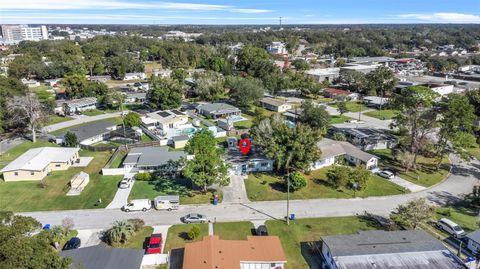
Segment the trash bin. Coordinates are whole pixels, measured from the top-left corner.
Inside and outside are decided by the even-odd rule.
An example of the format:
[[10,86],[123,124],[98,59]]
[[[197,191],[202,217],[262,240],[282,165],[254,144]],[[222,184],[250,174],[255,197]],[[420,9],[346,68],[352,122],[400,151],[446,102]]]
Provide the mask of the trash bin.
[[294,220],[295,218],[295,214],[290,214],[290,220]]
[[49,230],[50,228],[50,224],[45,224],[43,228],[45,230]]
[[213,200],[213,205],[217,205],[218,203],[218,199],[216,196]]

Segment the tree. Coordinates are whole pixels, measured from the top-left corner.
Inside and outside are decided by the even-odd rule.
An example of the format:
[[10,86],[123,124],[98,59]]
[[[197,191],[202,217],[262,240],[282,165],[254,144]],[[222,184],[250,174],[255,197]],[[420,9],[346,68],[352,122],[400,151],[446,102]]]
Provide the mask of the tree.
[[190,154],[195,156],[193,160],[188,160],[183,172],[184,176],[192,180],[194,184],[201,187],[204,192],[207,192],[207,187],[213,184],[228,185],[229,181],[229,177],[227,176],[228,168],[223,161],[221,157],[222,153],[222,149],[217,149],[216,145],[216,141],[212,133],[207,129],[205,128],[200,131],[195,133],[191,139],[188,142],[185,148],[185,151]]
[[277,170],[285,170],[289,169],[298,170],[308,170],[313,162],[320,159],[320,151],[317,146],[317,142],[321,139],[321,133],[304,124],[299,123],[293,128],[287,125],[282,117],[278,115],[274,115],[271,117],[263,120],[251,129],[251,134],[256,146],[260,147],[264,152],[267,157],[275,160]]
[[310,66],[308,62],[302,59],[297,59],[292,62],[292,63],[296,70],[302,71],[307,70],[311,67]]
[[225,92],[225,80],[222,76],[217,73],[209,71],[201,75],[196,79],[194,89],[195,94],[203,100],[208,101],[216,101],[220,99],[224,96]]
[[8,129],[7,121],[8,123],[7,111],[8,113],[7,105],[8,101],[15,96],[26,95],[24,94],[28,92],[28,88],[20,80],[13,78],[8,78],[0,76],[0,133],[4,132],[7,127]]
[[380,66],[374,70],[366,75],[368,91],[369,94],[371,94],[382,97],[382,100],[386,95],[390,95],[394,88],[397,82],[395,75],[388,67]]
[[199,227],[195,225],[196,226],[192,226],[192,228],[188,231],[188,235],[187,233],[189,239],[192,240],[196,239],[200,235],[200,231]]
[[349,183],[350,177],[350,168],[346,166],[340,165],[334,165],[334,168],[328,171],[327,174],[327,179],[330,185],[337,189],[340,188],[345,187]]
[[137,173],[135,176],[135,180],[140,181],[150,181],[152,179],[152,175],[150,173],[146,172],[141,172],[143,173]]
[[[52,240],[49,231],[41,231],[41,223],[30,217],[15,215],[11,212],[0,212],[0,268],[23,268],[28,269],[49,268],[68,269],[72,261],[68,258],[64,258],[60,257],[51,244]],[[39,231],[41,233],[35,233]]]
[[348,110],[348,109],[345,101],[339,101],[341,102],[337,102],[337,108],[338,112],[342,115],[350,110]]
[[346,137],[344,133],[340,132],[337,132],[333,133],[333,134],[332,138],[337,141],[346,141]]
[[188,74],[186,70],[182,68],[178,68],[173,70],[170,76],[171,78],[180,82],[186,81],[185,80]]
[[140,126],[141,122],[141,118],[140,117],[137,113],[133,112],[130,112],[124,117],[123,121],[126,127],[136,127]]
[[181,104],[182,99],[185,89],[184,85],[181,84],[177,81],[170,79],[166,79],[153,76],[150,79],[150,89],[147,95],[148,100],[150,105],[155,109],[165,110],[174,108],[178,108]]
[[262,48],[256,47],[249,45],[245,45],[238,55],[237,64],[239,69],[244,71],[251,75],[255,75],[260,69],[261,63],[270,59],[270,55]]
[[121,243],[123,244],[127,242],[135,233],[135,228],[133,224],[131,222],[122,220],[123,221],[116,221],[112,227],[106,231],[105,235],[107,240],[109,244],[116,243]]
[[414,164],[414,154],[411,153],[407,151],[398,151],[395,155],[395,159],[399,162],[402,167],[405,168],[405,172],[407,172]]
[[475,109],[469,102],[467,97],[456,94],[448,94],[446,102],[442,103],[443,106],[440,113],[440,120],[438,120],[439,129],[438,136],[438,141],[435,145],[437,149],[436,155],[438,160],[437,164],[437,168],[439,167],[444,156],[450,152],[454,152],[465,160],[472,158],[466,149],[476,144],[475,138],[473,134],[474,128],[474,123],[477,118],[475,114]]
[[68,131],[64,136],[64,145],[67,147],[76,147],[78,144],[78,140],[76,134],[72,132]]
[[394,127],[398,127],[402,133],[406,133],[408,137],[407,141],[409,145],[407,150],[414,155],[413,167],[415,168],[419,151],[428,137],[434,130],[436,126],[437,113],[434,109],[433,105],[435,100],[439,95],[427,87],[419,86],[410,86],[403,90],[401,94],[394,99],[394,105],[400,112],[394,117],[392,125]]
[[402,227],[410,229],[416,229],[420,224],[425,223],[433,218],[435,213],[435,207],[429,204],[425,198],[419,198],[410,201],[404,205],[400,205],[394,213],[392,213],[391,218],[393,220]]
[[291,173],[290,174],[289,178],[290,184],[290,190],[292,191],[296,191],[301,189],[307,186],[307,182],[303,174],[299,172],[295,171]]
[[338,80],[347,90],[358,93],[364,94],[366,89],[367,81],[365,75],[365,74],[355,70],[345,70],[347,71],[342,71]]
[[327,131],[330,126],[330,115],[326,110],[324,106],[314,104],[312,101],[309,100],[302,103],[301,107],[302,111],[299,116],[298,121],[320,131],[323,136]]
[[261,81],[257,79],[237,77],[228,76],[226,82],[226,86],[230,89],[231,93],[231,97],[235,100],[236,105],[247,108],[257,102],[262,98],[264,93],[264,89]]
[[352,188],[354,183],[356,185],[356,189],[364,189],[372,178],[373,177],[371,171],[367,170],[364,166],[358,165],[353,169],[352,168],[350,176],[351,180],[351,183],[350,188],[351,186]]
[[73,219],[69,217],[64,217],[66,218],[62,219],[62,229],[65,236],[68,235],[75,225]]
[[32,141],[36,143],[36,132],[37,128],[40,128],[44,118],[43,110],[38,98],[33,92],[24,96],[16,96],[7,104],[7,108],[9,112],[10,122],[16,125],[20,123],[24,126],[31,132],[32,136]]

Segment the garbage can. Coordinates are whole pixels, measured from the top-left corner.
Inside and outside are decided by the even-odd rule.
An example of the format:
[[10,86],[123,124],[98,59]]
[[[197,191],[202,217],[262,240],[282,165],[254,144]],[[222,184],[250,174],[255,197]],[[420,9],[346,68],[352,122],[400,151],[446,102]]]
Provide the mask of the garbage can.
[[295,214],[290,214],[290,220],[294,220],[295,218]]
[[213,200],[213,205],[217,205],[218,203],[218,199],[216,196]]
[[43,228],[45,230],[49,230],[50,228],[50,224],[45,224]]

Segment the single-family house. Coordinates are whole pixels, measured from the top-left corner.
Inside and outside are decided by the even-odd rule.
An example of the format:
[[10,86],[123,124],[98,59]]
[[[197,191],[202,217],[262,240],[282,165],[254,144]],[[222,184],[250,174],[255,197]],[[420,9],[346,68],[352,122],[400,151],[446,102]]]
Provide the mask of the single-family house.
[[228,104],[224,103],[204,103],[206,104],[201,104],[196,107],[197,112],[202,115],[206,117],[209,117],[214,119],[223,118],[228,116],[237,115],[241,114],[241,110],[238,108]]
[[154,71],[153,69],[152,75],[154,75],[158,77],[165,78],[167,78],[171,76],[172,70],[168,69],[155,69]]
[[68,131],[75,134],[80,145],[91,145],[102,141],[109,138],[109,134],[117,129],[117,125],[107,120],[98,121],[72,128]]
[[410,269],[465,269],[467,268],[461,260],[447,249],[442,243],[423,230],[410,230],[408,231],[363,231],[356,234],[346,235],[324,236],[321,239],[321,256],[323,264],[322,268],[337,269],[377,269],[381,268]]
[[137,72],[133,73],[126,73],[123,79],[124,80],[133,80],[146,79],[146,74],[142,72]]
[[94,109],[98,106],[98,102],[96,97],[85,97],[85,98],[66,100],[57,100],[56,102],[56,106],[54,110],[56,114],[63,115],[68,115]]
[[419,84],[419,86],[423,86],[429,88],[440,95],[443,96],[454,92],[454,85],[445,84],[427,83],[425,84]]
[[143,123],[147,128],[151,127],[156,128],[163,130],[174,128],[178,128],[179,126],[184,125],[188,123],[188,115],[183,112],[179,110],[174,109],[172,110],[157,111],[155,112],[149,113],[145,116],[141,118]]
[[90,76],[89,79],[91,81],[93,81],[101,83],[105,83],[109,80],[111,80],[111,76]]
[[145,251],[142,249],[115,248],[109,247],[103,244],[93,246],[85,247],[60,252],[60,256],[72,258],[73,262],[70,266],[71,269],[124,269],[141,269]]
[[467,245],[467,249],[471,251],[474,254],[478,253],[480,249],[480,230],[477,230],[473,232],[466,235],[467,241],[468,239]]
[[287,111],[287,110],[292,108],[292,106],[285,101],[269,97],[265,97],[260,100],[260,104],[265,108],[269,110],[282,113],[283,112]]
[[187,158],[187,155],[182,151],[169,151],[169,147],[163,146],[161,147],[144,147],[132,148],[127,155],[123,162],[123,167],[128,168],[141,172],[153,172],[161,168],[165,165],[170,161],[177,161],[183,158]]
[[305,74],[310,77],[321,83],[325,81],[333,81],[340,77],[340,68],[318,68],[314,69],[306,70]]
[[327,98],[337,99],[356,100],[358,99],[358,94],[346,90],[333,88],[325,88],[323,91],[323,95]]
[[367,97],[363,97],[363,101],[366,105],[368,107],[372,107],[378,109],[384,107],[389,104],[390,100],[390,98],[381,97],[375,96],[365,96]]
[[259,148],[256,148],[253,144],[249,151],[246,155],[240,152],[238,145],[239,141],[236,137],[227,137],[228,153],[225,161],[232,165],[231,166],[230,172],[234,174],[248,173],[253,172],[266,172],[274,170],[274,160],[266,157]]
[[301,108],[296,108],[292,109],[288,109],[284,114],[283,112],[283,116],[285,116],[288,121],[292,122],[296,122],[296,120],[300,117],[303,112],[303,109]]
[[337,132],[343,133],[345,136],[348,142],[365,151],[381,149],[387,149],[395,147],[397,144],[397,139],[386,130],[366,127],[364,128],[354,128],[350,125],[340,125],[333,126],[329,131],[330,134]]
[[52,86],[52,87],[56,85],[60,82],[61,78],[56,78],[54,79],[48,79],[44,81],[46,86]]
[[0,173],[3,173],[4,182],[15,181],[41,180],[51,172],[56,171],[66,170],[79,159],[79,148],[51,147],[43,147],[41,148],[34,148],[30,149],[11,162],[0,171]]
[[140,104],[145,103],[147,98],[146,99],[147,93],[145,92],[140,92],[138,93],[126,93],[125,96],[124,103],[127,104]]
[[203,240],[185,244],[183,263],[182,269],[212,269],[219,268],[232,269],[236,268],[243,269],[251,269],[256,268],[261,269],[265,268],[272,269],[284,269],[287,262],[280,240],[277,236],[247,236],[247,240],[221,240],[217,234],[203,237]]
[[321,156],[320,160],[316,161],[311,165],[311,169],[314,170],[326,167],[335,164],[340,157],[342,157],[347,161],[354,165],[363,165],[367,169],[375,169],[378,165],[378,157],[363,151],[348,142],[331,140],[332,139],[324,138],[317,143],[317,147],[321,150]]
[[27,79],[23,78],[21,80],[22,83],[30,88],[31,87],[36,87],[40,86],[40,82],[36,80],[31,79]]

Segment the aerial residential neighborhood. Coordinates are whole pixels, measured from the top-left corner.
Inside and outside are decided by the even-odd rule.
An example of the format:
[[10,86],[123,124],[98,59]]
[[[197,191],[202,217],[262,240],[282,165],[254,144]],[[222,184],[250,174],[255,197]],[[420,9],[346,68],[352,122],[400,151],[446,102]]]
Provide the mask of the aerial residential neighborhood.
[[442,1],[391,1],[387,4],[372,0],[308,1],[170,1],[123,0],[61,2],[49,0],[0,3],[0,269],[415,269],[480,269],[480,6],[474,0]]

